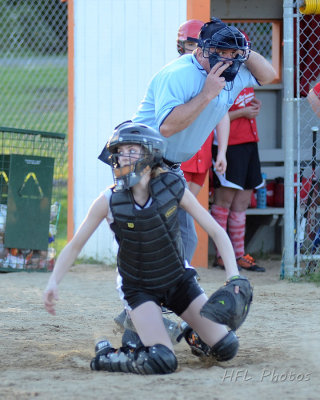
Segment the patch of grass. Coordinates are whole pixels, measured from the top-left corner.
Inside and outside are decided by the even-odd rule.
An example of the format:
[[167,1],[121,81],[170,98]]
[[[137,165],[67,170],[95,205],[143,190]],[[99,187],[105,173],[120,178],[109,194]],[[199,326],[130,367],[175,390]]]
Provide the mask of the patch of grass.
[[105,264],[104,262],[100,261],[97,260],[92,257],[79,257],[74,264],[76,265],[79,264],[92,264],[90,265],[97,264],[101,265]]
[[53,246],[56,250],[58,256],[63,248],[67,243],[67,190],[67,186],[62,186],[59,190],[59,201],[61,205],[61,207],[58,224],[57,229],[57,234]]
[[320,286],[320,270],[318,271],[304,276],[304,279],[309,282],[312,282],[316,284],[316,286]]
[[288,281],[294,283],[299,283],[308,282],[315,283],[317,287],[318,285],[320,288],[320,270],[318,270],[318,271],[310,273],[304,273],[299,276],[294,275],[293,277],[288,278]]
[[2,97],[1,103],[2,113],[1,126],[56,132],[67,133],[67,122],[68,118],[67,101],[67,92],[68,88],[67,79],[67,58],[66,57],[42,57],[16,58],[9,64],[0,63],[0,72],[3,82],[1,95]]

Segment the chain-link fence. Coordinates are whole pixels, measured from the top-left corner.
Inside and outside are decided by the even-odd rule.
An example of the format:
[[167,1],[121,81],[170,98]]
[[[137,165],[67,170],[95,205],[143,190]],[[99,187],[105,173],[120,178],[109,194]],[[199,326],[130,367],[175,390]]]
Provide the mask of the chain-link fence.
[[249,39],[251,43],[251,49],[257,52],[262,55],[270,62],[272,62],[272,22],[236,22],[227,24],[234,26],[246,34]]
[[1,0],[0,5],[0,65],[1,87],[0,120],[0,126],[67,133],[67,4],[57,0]]
[[320,228],[319,219],[320,191],[319,182],[320,170],[319,166],[320,150],[320,120],[311,107],[307,96],[309,92],[320,80],[320,15],[303,15],[297,10],[295,21],[295,66],[296,71],[295,94],[297,102],[296,124],[297,128],[296,134],[297,156],[295,179],[297,186],[295,203],[296,215],[296,233],[295,237],[296,269],[298,275],[302,273],[309,273],[319,269],[320,261]]
[[[0,268],[6,270],[29,269],[51,269],[57,242],[56,237],[61,205],[61,189],[65,186],[67,178],[67,142],[65,138],[68,125],[68,92],[67,3],[60,0],[1,0],[0,5],[0,70],[1,82],[0,130]],[[67,210],[61,210],[64,218]]]

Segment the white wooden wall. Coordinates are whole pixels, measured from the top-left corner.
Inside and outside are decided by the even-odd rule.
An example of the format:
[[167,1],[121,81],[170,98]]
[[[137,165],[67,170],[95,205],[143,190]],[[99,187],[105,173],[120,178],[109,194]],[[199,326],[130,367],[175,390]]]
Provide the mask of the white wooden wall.
[[[144,94],[149,80],[161,67],[178,55],[176,49],[176,38],[179,25],[186,20],[186,0],[74,0],[75,39],[74,78],[74,163],[73,167],[74,177],[74,216],[75,230],[79,227],[92,202],[104,188],[113,183],[110,167],[96,159],[116,125],[131,118]],[[112,233],[104,222],[88,242],[80,255],[107,262],[114,262],[116,251]]]

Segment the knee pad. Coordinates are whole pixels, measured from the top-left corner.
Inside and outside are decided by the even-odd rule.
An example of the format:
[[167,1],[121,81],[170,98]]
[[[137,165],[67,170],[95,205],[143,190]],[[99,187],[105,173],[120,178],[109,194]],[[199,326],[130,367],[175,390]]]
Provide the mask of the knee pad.
[[233,331],[229,331],[228,334],[213,346],[211,347],[210,352],[212,356],[216,358],[217,361],[227,361],[233,358],[237,353],[239,346],[239,341],[236,335]]
[[134,348],[128,346],[115,349],[110,346],[108,349],[105,349],[104,353],[95,357],[91,362],[90,366],[92,370],[103,370],[111,372],[129,372],[143,375],[160,374],[165,374],[174,372],[177,368],[177,360],[173,352],[165,346],[160,344],[148,347]]
[[157,344],[149,347],[142,348],[141,351],[137,350],[137,354],[135,357],[135,367],[136,373],[143,374],[166,374],[174,372],[177,368],[178,365],[176,357],[172,351],[167,347],[161,344]]

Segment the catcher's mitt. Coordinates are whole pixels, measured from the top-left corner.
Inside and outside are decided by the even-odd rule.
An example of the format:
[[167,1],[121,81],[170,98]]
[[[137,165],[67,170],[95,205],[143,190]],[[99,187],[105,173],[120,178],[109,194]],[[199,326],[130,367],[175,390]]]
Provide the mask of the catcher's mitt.
[[[231,279],[225,282],[224,286],[219,289],[214,293],[211,296],[201,309],[200,314],[205,317],[213,321],[227,326],[234,330],[238,329],[244,321],[249,311],[253,295],[253,290],[247,278],[243,276],[238,275],[231,278]],[[235,293],[235,286],[239,286],[239,293]]]

